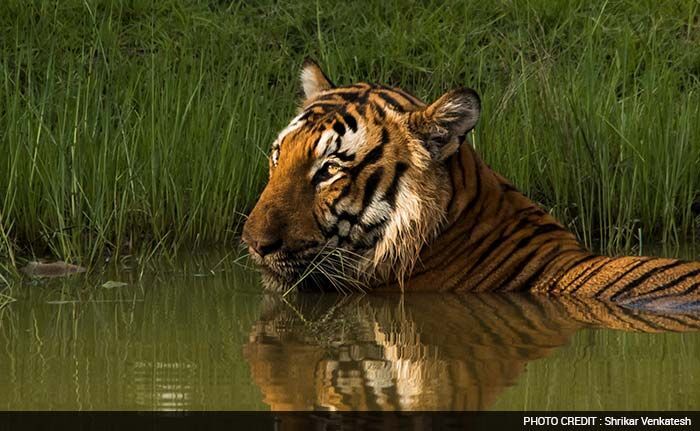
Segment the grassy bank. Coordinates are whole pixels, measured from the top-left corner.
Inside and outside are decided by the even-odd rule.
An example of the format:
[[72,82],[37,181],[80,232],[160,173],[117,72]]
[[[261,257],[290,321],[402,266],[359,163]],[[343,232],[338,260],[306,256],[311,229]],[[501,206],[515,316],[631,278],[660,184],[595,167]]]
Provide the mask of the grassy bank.
[[52,255],[86,264],[98,261],[106,255],[141,248],[173,249],[236,241],[237,229],[264,182],[268,144],[294,111],[299,64],[305,55],[316,57],[338,83],[366,80],[399,85],[428,100],[454,85],[471,85],[483,95],[483,120],[477,129],[476,146],[491,165],[565,221],[588,243],[603,249],[634,248],[642,242],[676,241],[693,233],[697,226],[692,208],[700,190],[700,4],[696,2],[613,1],[604,3],[580,1],[448,2],[394,1],[361,3],[273,1],[244,2],[130,1],[6,1],[0,8],[0,260],[11,263],[11,255]]

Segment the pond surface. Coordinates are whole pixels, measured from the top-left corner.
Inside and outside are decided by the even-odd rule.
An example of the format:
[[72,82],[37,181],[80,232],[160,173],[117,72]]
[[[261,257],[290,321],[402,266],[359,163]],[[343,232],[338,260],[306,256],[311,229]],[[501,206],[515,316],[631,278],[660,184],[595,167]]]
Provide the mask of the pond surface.
[[[43,282],[29,281],[11,290],[17,301],[0,309],[0,409],[119,410],[414,409],[545,409],[696,410],[700,404],[700,314],[663,315],[633,311],[598,302],[524,295],[440,295],[424,294],[379,296],[291,295],[285,298],[262,294],[256,274],[234,266],[224,271],[189,262],[174,272],[116,272]],[[101,287],[108,280],[126,282],[125,286],[114,283]]]

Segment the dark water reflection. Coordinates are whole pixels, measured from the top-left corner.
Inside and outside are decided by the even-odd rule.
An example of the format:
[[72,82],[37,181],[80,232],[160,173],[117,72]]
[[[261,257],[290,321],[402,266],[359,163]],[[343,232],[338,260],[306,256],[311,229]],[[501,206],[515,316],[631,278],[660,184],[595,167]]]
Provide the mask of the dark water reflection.
[[247,271],[207,272],[185,268],[179,273],[140,277],[123,273],[109,277],[130,283],[126,288],[102,289],[103,278],[24,286],[15,290],[18,301],[0,310],[0,409],[14,409],[436,409],[698,409],[700,395],[700,316],[688,314],[665,315],[635,312],[603,303],[541,297],[483,295],[477,296],[427,295],[343,297],[328,295],[267,296],[260,293],[256,277]]
[[[593,327],[656,333],[666,331],[696,331],[700,326],[700,316],[643,314],[599,302],[525,295],[431,295],[343,298],[301,295],[290,302],[269,298],[244,350],[255,382],[263,390],[265,403],[278,410],[335,409],[388,410],[477,410],[494,408],[504,393],[521,379],[530,363],[550,356],[560,347],[568,344],[577,331]],[[700,390],[681,383],[685,379],[682,368],[661,376],[660,351],[667,361],[689,366],[687,373],[700,372],[697,339],[695,334],[691,347],[695,355],[682,359],[684,353],[669,351],[667,341],[646,336],[647,348],[629,350],[613,360],[622,361],[628,373],[652,379],[648,383],[658,390],[660,380],[677,381],[658,400],[676,399],[675,408],[696,408]],[[568,391],[575,392],[575,386],[597,386],[599,390],[627,392],[630,388],[609,387],[627,379],[608,374],[614,363],[592,371],[601,361],[585,349],[571,359],[553,361],[555,367],[576,368],[573,379],[545,379],[532,385],[533,397],[565,396],[571,408],[579,407]],[[645,382],[636,382],[635,390],[643,388]],[[588,345],[597,354],[601,346]],[[620,347],[613,344],[608,349],[613,352]],[[543,399],[535,399],[539,407]]]

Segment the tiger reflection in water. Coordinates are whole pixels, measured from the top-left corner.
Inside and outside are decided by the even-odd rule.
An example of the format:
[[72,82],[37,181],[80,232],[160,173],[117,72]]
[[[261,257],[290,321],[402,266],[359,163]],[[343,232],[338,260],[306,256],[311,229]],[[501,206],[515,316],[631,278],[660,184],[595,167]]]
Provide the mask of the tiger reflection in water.
[[671,331],[696,331],[700,326],[700,314],[680,314],[668,315],[634,312],[609,303],[570,297],[553,298],[525,295],[433,295],[413,294],[400,298],[388,296],[338,297],[326,295],[300,295],[287,300],[272,296],[266,297],[261,317],[253,327],[244,352],[254,379],[272,410],[481,410],[490,408],[504,389],[514,384],[529,361],[544,357],[567,342],[574,332],[585,327],[595,326],[632,331],[654,332]]

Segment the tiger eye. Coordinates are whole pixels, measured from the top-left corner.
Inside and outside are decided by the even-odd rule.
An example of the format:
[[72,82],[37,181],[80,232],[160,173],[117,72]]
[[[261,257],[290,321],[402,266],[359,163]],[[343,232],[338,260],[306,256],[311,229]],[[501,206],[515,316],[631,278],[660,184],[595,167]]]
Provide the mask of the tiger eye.
[[327,167],[327,171],[330,176],[334,176],[335,175],[341,171],[341,167],[339,165],[335,164],[329,164]]

